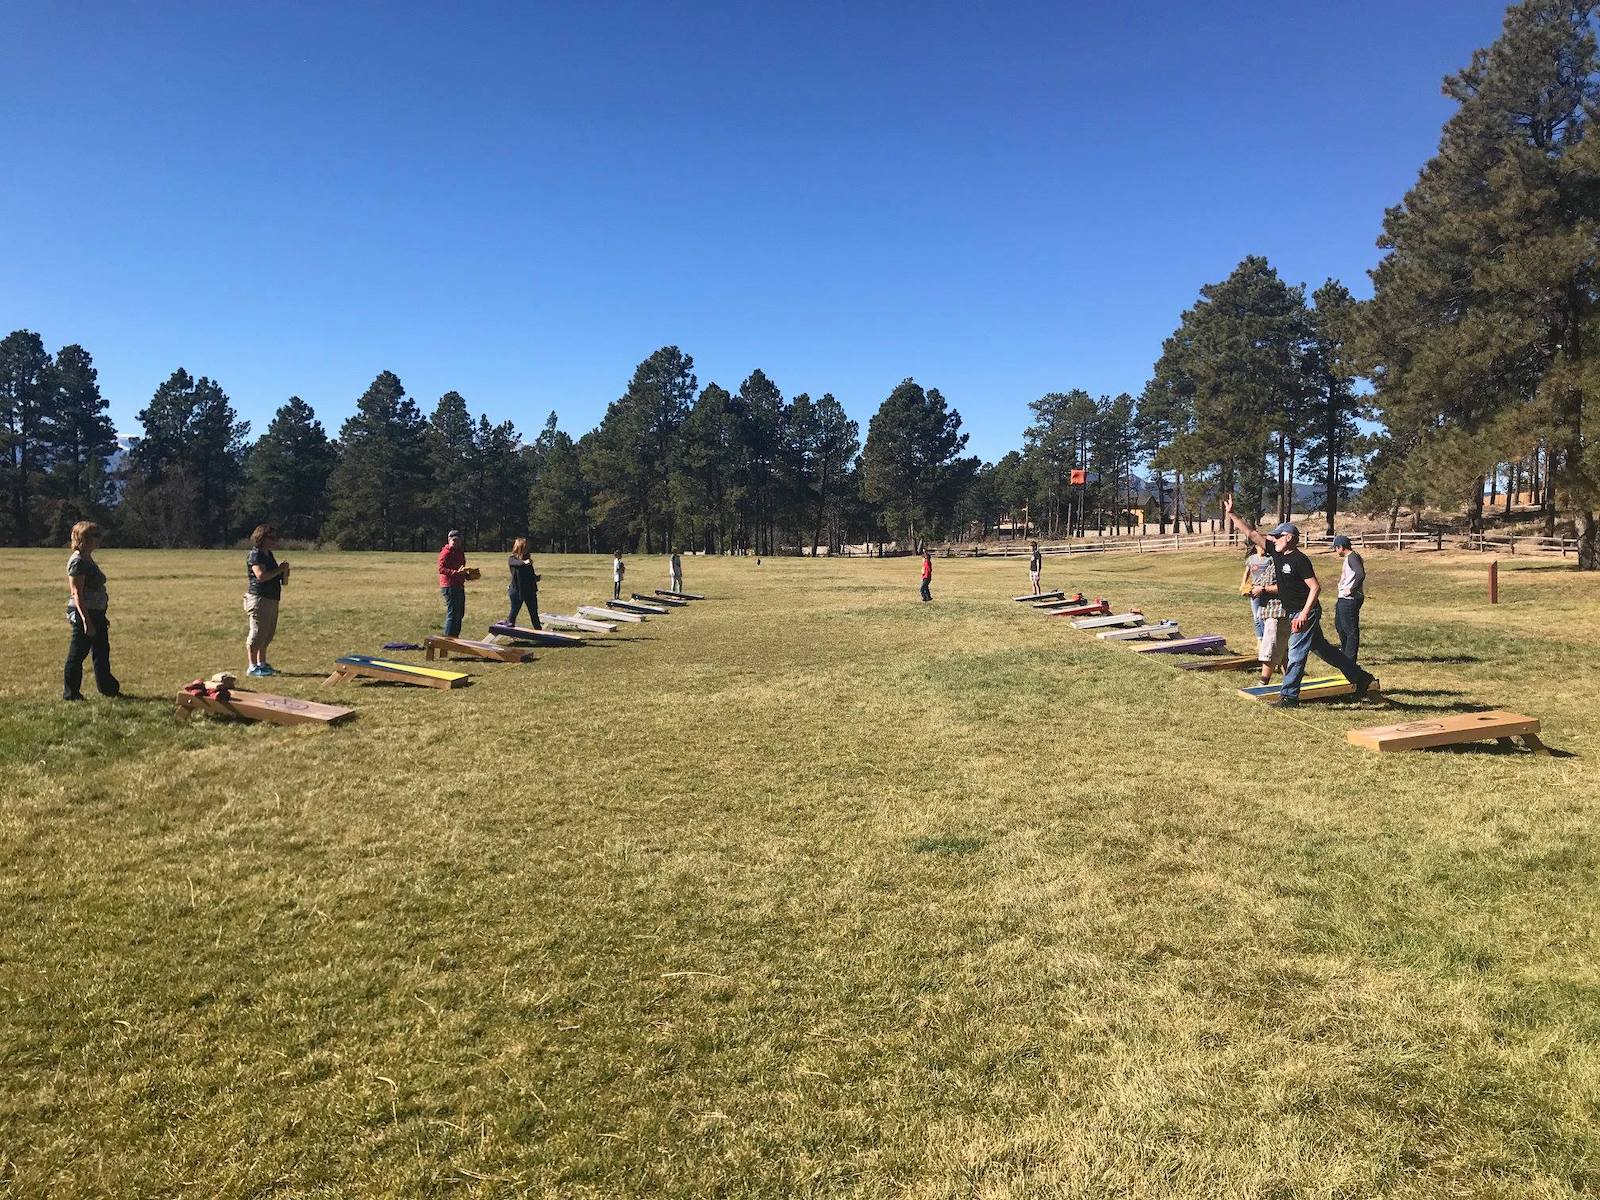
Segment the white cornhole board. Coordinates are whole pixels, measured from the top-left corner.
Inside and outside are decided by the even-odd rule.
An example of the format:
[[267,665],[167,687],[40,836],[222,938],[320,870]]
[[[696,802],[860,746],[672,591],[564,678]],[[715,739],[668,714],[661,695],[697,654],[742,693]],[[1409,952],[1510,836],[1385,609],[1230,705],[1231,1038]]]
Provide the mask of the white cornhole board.
[[1071,621],[1073,628],[1083,630],[1100,629],[1109,627],[1142,625],[1144,621],[1143,613],[1129,612],[1120,614],[1080,618]]
[[646,619],[643,615],[625,612],[621,610],[591,606],[579,606],[577,611],[584,616],[593,618],[606,622],[640,623]]
[[1106,630],[1097,634],[1098,639],[1107,640],[1131,641],[1138,640],[1177,638],[1181,636],[1180,626],[1174,621],[1164,621],[1151,625],[1139,626],[1123,629]]
[[559,628],[568,628],[588,632],[607,633],[615,631],[616,625],[588,618],[575,616],[541,613],[540,618],[544,625]]

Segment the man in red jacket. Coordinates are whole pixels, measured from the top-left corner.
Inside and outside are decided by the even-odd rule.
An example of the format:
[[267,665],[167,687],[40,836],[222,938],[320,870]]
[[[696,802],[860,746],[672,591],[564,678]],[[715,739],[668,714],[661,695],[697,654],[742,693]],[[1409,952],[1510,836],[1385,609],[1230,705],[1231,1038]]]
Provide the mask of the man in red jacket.
[[461,548],[461,536],[459,530],[450,530],[446,541],[438,556],[438,577],[440,591],[444,601],[445,617],[443,632],[445,636],[455,637],[460,635],[465,611],[465,591],[464,584],[469,574],[464,552]]
[[924,549],[921,570],[921,600],[925,602],[931,601],[931,580],[933,572],[933,567],[930,550]]

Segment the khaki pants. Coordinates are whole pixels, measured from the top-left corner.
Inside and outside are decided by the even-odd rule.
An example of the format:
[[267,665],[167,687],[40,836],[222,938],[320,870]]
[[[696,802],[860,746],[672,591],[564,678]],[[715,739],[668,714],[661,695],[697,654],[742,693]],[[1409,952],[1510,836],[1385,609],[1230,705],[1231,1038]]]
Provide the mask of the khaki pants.
[[278,600],[247,593],[244,602],[244,611],[249,615],[249,629],[247,639],[247,652],[263,652],[273,639],[278,622],[279,604]]

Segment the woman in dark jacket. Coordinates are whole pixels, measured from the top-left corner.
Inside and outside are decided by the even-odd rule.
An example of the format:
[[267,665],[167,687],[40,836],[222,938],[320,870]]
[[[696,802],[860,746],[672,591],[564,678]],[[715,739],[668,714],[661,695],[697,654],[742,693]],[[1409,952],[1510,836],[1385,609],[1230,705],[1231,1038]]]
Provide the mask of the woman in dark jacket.
[[529,557],[527,538],[519,538],[514,541],[508,560],[510,579],[508,590],[510,612],[506,624],[516,625],[519,612],[525,604],[528,611],[532,628],[541,629],[537,588],[538,576]]

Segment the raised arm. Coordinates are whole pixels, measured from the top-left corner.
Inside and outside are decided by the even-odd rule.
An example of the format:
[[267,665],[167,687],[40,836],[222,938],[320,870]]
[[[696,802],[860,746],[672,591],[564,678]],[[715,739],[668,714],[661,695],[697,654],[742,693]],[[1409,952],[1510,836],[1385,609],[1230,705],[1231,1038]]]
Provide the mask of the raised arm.
[[1225,522],[1236,528],[1259,550],[1266,550],[1266,538],[1244,519],[1235,513],[1233,499],[1231,494],[1223,497],[1222,504]]

